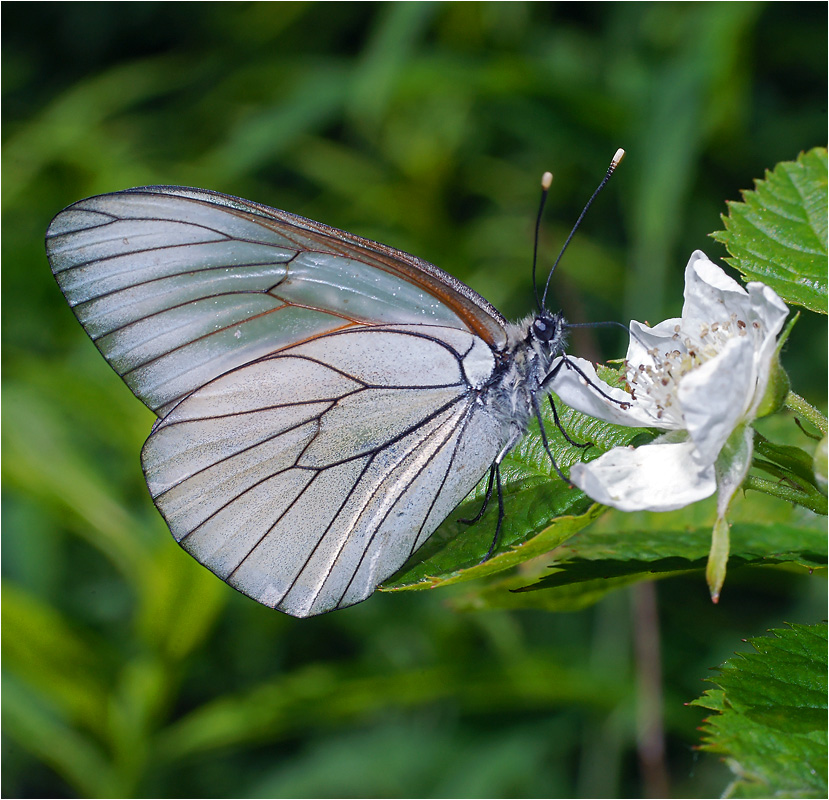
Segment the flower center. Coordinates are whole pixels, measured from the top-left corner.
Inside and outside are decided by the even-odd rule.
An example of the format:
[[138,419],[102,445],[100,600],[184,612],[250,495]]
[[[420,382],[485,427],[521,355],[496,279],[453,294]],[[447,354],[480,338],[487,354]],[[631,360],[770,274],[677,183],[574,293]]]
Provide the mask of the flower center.
[[[728,321],[700,324],[696,333],[676,325],[671,339],[672,349],[662,352],[656,347],[647,350],[653,362],[646,364],[627,364],[627,379],[632,396],[649,409],[656,419],[674,423],[678,427],[685,427],[683,415],[678,399],[678,387],[683,377],[720,353],[728,341],[736,336],[748,336],[749,328],[745,321],[732,314]],[[755,321],[751,325],[758,333],[761,325]]]

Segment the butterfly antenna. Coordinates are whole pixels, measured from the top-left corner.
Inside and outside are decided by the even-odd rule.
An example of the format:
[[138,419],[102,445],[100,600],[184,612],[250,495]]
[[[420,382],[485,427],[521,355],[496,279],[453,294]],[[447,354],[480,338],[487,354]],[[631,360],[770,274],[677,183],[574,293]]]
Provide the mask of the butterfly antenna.
[[545,286],[544,293],[541,300],[542,307],[546,307],[546,297],[552,276],[556,268],[574,235],[591,205],[597,196],[604,187],[625,155],[625,151],[620,147],[616,152],[602,180],[587,202],[560,251],[558,256],[553,266],[550,270]]
[[538,310],[541,311],[543,307],[539,295],[536,277],[536,272],[540,226],[544,209],[553,178],[552,172],[547,171],[543,173],[541,181],[542,191],[535,227],[532,269],[532,281]]
[[579,323],[566,323],[566,328],[588,328],[608,326],[615,326],[624,330],[646,350],[649,350],[649,345],[632,329],[630,325],[625,325],[617,321],[603,321],[601,322]]

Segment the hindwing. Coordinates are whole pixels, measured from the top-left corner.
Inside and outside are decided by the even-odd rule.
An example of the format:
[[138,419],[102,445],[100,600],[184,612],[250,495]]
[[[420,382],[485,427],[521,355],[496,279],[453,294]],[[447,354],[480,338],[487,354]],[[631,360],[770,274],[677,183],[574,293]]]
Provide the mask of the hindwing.
[[360,602],[406,561],[481,478],[505,442],[502,426],[479,399],[478,389],[493,368],[492,353],[476,336],[453,329],[423,326],[386,326],[329,334],[228,372],[193,393],[158,423],[141,456],[152,497],[182,547],[225,581],[257,601],[296,616],[308,616]]

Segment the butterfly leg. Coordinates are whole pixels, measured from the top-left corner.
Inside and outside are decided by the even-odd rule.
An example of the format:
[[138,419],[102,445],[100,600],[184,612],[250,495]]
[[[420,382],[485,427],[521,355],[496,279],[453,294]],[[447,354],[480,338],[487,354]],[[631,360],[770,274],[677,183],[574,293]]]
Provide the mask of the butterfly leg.
[[496,472],[498,467],[498,464],[494,462],[491,467],[490,470],[488,483],[484,501],[481,508],[474,518],[466,518],[458,519],[459,522],[466,524],[474,524],[482,518],[488,506],[492,494]]
[[533,393],[532,400],[536,417],[539,423],[539,427],[542,441],[545,450],[550,460],[555,471],[562,480],[569,483],[569,479],[565,476],[559,467],[550,449],[543,420],[541,415],[541,411],[537,396]]
[[599,395],[625,409],[630,408],[630,403],[626,401],[616,399],[608,394],[593,382],[590,379],[577,365],[568,359],[565,355],[552,371],[546,376],[541,386],[544,386],[554,378],[562,365],[566,365],[569,369],[573,370],[583,378],[587,385],[591,386]]
[[560,421],[555,404],[552,398],[552,396],[548,395],[549,400],[553,414],[555,424],[567,442],[573,446],[580,448],[588,448],[594,445],[592,442],[588,442],[580,443],[570,438]]
[[482,517],[492,496],[493,488],[497,488],[498,508],[498,517],[495,532],[489,549],[479,563],[483,563],[489,559],[496,548],[500,532],[505,515],[503,495],[500,473],[500,463],[504,457],[521,437],[521,433],[517,428],[508,442],[504,447],[491,466],[487,490],[482,508],[474,519],[462,519],[458,521],[470,524],[476,522]]
[[480,563],[486,562],[491,556],[497,544],[503,520],[505,516],[502,488],[500,476],[500,462],[497,460],[493,467],[497,489],[498,505],[499,512],[494,535],[490,547]]
[[490,469],[488,485],[484,501],[480,510],[474,518],[468,519],[460,519],[457,521],[467,524],[472,524],[481,519],[487,508],[493,492],[493,488],[497,486],[498,505],[499,511],[495,532],[492,542],[487,552],[479,563],[483,563],[489,559],[497,544],[501,526],[505,515],[500,474],[500,461],[496,461],[492,465]]
[[[551,396],[548,395],[549,400],[552,410],[555,424],[567,442],[573,446],[580,448],[586,448],[592,446],[592,442],[580,443],[573,440],[564,429],[560,421],[555,404]],[[542,382],[542,387],[548,385],[555,377],[563,366],[570,364],[564,355],[556,364],[551,371]],[[539,423],[542,418],[539,416]]]

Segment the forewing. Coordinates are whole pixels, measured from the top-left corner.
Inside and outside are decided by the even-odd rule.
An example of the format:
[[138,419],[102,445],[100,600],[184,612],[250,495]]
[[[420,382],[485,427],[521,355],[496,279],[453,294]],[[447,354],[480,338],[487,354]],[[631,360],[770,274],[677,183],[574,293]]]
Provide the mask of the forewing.
[[402,327],[362,328],[326,335],[226,373],[194,393],[158,422],[144,448],[143,464],[153,498],[180,544],[222,579],[259,602],[302,618],[359,602],[402,565],[481,478],[503,445],[504,430],[477,399],[475,388],[495,368],[491,351],[479,338],[455,329]]
[[433,265],[402,252],[298,216],[217,193],[178,187],[144,187],[82,200],[58,214],[47,231],[47,253],[56,279],[78,318],[103,355],[143,402],[162,418],[177,402],[219,375],[300,342],[328,333],[368,324],[423,323],[470,331],[498,350],[505,343],[504,319],[484,298]]

